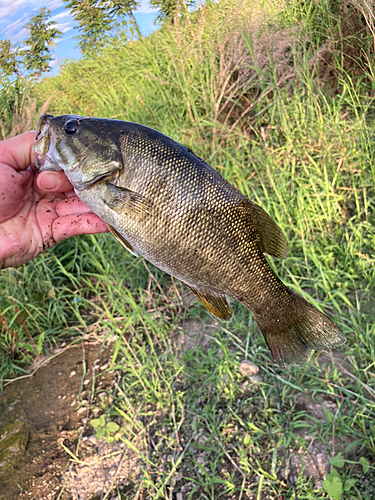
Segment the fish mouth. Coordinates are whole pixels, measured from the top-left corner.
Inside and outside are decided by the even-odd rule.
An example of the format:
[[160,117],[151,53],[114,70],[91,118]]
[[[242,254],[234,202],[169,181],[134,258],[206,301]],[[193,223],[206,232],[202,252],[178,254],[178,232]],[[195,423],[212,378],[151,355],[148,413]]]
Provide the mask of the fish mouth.
[[62,158],[59,152],[59,147],[61,148],[62,144],[61,135],[54,125],[51,120],[55,118],[53,115],[43,114],[40,118],[37,129],[33,147],[34,155],[34,164],[38,173],[49,170],[56,171],[65,171],[67,176],[79,181],[79,171],[81,166],[80,162],[74,164],[73,162],[67,163]]
[[59,142],[53,129],[50,124],[50,119],[54,117],[51,115],[45,114],[40,117],[33,146],[34,156],[34,162],[37,172],[41,172],[47,170],[54,170],[56,171],[63,170],[54,157],[54,152],[58,143]]

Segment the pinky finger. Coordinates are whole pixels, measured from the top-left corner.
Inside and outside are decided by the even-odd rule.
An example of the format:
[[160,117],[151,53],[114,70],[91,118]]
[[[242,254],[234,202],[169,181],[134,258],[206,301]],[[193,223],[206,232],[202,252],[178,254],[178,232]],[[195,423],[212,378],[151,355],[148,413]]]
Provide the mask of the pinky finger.
[[92,234],[108,232],[108,227],[98,216],[92,213],[87,214],[69,215],[56,218],[53,223],[52,230],[54,240],[58,243],[70,237],[85,234]]

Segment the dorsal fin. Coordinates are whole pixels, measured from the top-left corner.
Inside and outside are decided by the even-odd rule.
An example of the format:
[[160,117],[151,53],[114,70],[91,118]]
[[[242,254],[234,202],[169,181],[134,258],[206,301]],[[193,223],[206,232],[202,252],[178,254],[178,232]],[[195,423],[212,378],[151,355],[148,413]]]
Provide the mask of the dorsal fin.
[[288,250],[288,243],[282,231],[264,209],[247,199],[251,205],[251,209],[255,216],[257,224],[257,231],[259,232],[264,252],[280,259],[284,259],[286,257]]

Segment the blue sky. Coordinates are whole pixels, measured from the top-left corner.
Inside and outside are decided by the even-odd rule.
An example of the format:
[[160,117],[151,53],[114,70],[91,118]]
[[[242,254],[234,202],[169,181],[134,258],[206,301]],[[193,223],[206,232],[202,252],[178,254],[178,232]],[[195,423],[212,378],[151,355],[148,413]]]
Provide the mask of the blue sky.
[[[73,30],[75,22],[61,0],[0,0],[0,40],[9,39],[13,43],[20,42],[28,37],[28,31],[22,27],[29,21],[31,16],[35,15],[39,12],[40,8],[44,6],[51,10],[51,19],[55,21],[59,30],[63,32],[63,37],[56,41],[56,53],[61,63],[65,59],[76,59],[80,57],[80,51],[76,48],[77,42],[74,37],[78,35],[77,30]],[[149,4],[149,0],[141,0],[141,5],[135,13],[136,19],[141,31],[145,35],[150,34],[155,28],[154,22],[156,17],[156,11],[152,9]],[[51,65],[55,66],[56,62],[52,61]]]

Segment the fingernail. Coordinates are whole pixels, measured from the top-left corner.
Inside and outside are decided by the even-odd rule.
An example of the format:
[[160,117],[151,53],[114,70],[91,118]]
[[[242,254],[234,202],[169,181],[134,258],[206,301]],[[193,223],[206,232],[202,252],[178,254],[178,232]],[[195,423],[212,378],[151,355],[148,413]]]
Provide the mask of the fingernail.
[[47,171],[40,180],[40,185],[43,189],[48,190],[52,190],[58,187],[58,180],[56,174],[52,172],[48,173]]

